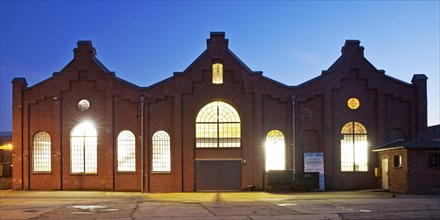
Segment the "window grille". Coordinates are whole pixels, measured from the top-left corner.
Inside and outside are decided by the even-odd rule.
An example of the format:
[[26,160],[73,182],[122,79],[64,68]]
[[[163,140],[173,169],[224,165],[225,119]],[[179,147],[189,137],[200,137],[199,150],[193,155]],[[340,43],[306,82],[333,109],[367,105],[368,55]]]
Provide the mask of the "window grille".
[[155,172],[171,172],[171,165],[170,144],[170,137],[167,132],[163,131],[157,131],[153,136],[152,140],[153,144],[152,157],[152,171]]
[[71,135],[71,173],[78,174],[84,173],[89,174],[97,173],[97,135],[96,131],[94,127],[91,123],[82,123],[73,128]]
[[134,135],[131,131],[125,130],[121,132],[120,132],[117,139],[118,147],[117,153],[118,155],[118,171],[123,171],[132,172],[136,171],[136,160],[135,155],[136,157],[135,148],[135,137]]
[[39,132],[35,134],[33,142],[33,172],[51,172],[51,140],[49,134],[46,132]]
[[204,106],[199,112],[196,119],[196,148],[227,148],[240,147],[240,135],[241,131],[240,126],[240,117],[234,107],[224,102],[218,101],[214,101]]
[[212,65],[212,83],[215,84],[222,84],[223,82],[223,64],[219,63],[216,63]]
[[284,170],[285,168],[285,142],[284,137],[282,132],[278,130],[272,130],[267,134],[266,139],[265,147],[266,153],[266,171],[273,170]]
[[350,122],[345,124],[341,131],[342,138],[341,143],[341,171],[368,171],[368,153],[367,132],[365,128],[361,123],[357,122]]

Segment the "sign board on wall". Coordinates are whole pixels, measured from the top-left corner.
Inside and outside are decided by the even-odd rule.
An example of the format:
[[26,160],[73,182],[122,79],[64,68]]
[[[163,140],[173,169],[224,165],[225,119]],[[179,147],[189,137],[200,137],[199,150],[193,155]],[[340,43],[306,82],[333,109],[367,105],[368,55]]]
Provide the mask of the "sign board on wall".
[[324,191],[324,153],[322,152],[307,152],[305,153],[304,154],[304,172],[319,172],[319,181],[320,191]]

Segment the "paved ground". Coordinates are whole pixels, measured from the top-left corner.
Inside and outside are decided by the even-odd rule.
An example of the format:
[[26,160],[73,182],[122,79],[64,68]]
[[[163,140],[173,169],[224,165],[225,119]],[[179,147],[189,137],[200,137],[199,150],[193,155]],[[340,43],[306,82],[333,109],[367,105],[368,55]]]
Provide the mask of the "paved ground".
[[205,219],[209,220],[226,219],[231,220],[248,219],[262,220],[269,219],[358,219],[440,219],[440,195],[393,195],[392,193],[375,191],[332,192],[290,193],[277,194],[273,193],[258,192],[166,193],[81,192],[74,191],[52,192],[0,190],[0,219],[61,219],[65,220],[76,219],[86,220],[91,219],[129,220],[138,219]]

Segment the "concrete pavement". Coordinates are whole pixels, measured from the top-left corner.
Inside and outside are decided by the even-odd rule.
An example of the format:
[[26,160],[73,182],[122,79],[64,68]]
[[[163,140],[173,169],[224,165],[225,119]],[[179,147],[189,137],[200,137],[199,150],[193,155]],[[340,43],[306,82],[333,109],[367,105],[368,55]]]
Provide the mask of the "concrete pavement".
[[405,195],[379,191],[320,192],[296,193],[237,192],[206,192],[184,193],[149,193],[127,192],[53,191],[22,191],[0,190],[0,219],[61,219],[65,220],[76,219],[86,220],[91,219],[131,220],[138,219],[206,219],[210,220],[227,219],[253,219],[257,220],[274,219],[412,219],[440,219],[440,195]]

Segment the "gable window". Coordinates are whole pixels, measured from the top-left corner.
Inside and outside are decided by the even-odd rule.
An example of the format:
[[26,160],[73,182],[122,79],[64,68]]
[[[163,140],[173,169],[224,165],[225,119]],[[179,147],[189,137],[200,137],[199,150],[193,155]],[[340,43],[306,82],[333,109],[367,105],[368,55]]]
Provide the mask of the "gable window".
[[163,131],[158,131],[153,135],[152,140],[152,171],[155,172],[171,172],[171,164],[170,143],[170,137],[167,132]]
[[219,63],[214,63],[212,66],[212,83],[215,84],[222,84],[223,82],[223,64]]
[[368,153],[367,132],[366,128],[362,124],[358,122],[349,122],[342,127],[341,134],[342,137],[341,142],[341,171],[368,171]]
[[196,148],[231,148],[240,147],[240,117],[235,108],[227,103],[220,101],[214,101],[204,106],[199,112],[196,119]]
[[282,132],[278,130],[272,130],[267,134],[266,139],[265,147],[266,161],[266,171],[273,170],[284,170],[285,168],[285,145],[284,136]]
[[132,172],[136,171],[135,146],[135,137],[134,135],[131,131],[125,130],[121,132],[120,132],[117,139],[117,145],[118,171],[123,171]]
[[92,174],[97,173],[97,133],[93,125],[89,122],[85,122],[73,127],[70,138],[71,146],[70,157],[71,155],[71,173],[76,174]]
[[35,134],[33,141],[33,172],[51,172],[51,140],[49,134],[46,132],[39,132]]

